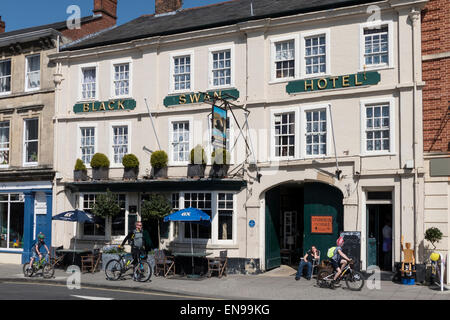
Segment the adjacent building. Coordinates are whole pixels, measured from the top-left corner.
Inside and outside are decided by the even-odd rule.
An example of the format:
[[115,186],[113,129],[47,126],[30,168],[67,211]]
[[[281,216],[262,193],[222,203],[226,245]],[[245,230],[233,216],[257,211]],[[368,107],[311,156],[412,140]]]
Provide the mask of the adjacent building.
[[[422,88],[421,12],[427,1],[386,0],[382,1],[299,1],[239,0],[182,10],[181,1],[165,2],[156,0],[156,14],[142,16],[125,24],[80,42],[64,45],[59,53],[51,54],[50,61],[56,65],[55,162],[54,213],[77,208],[90,211],[98,194],[113,190],[122,209],[120,216],[92,224],[53,223],[53,244],[68,246],[75,240],[85,247],[120,242],[140,215],[141,202],[152,192],[166,193],[175,208],[197,207],[211,215],[210,226],[195,225],[192,234],[188,224],[173,223],[164,228],[161,246],[174,250],[188,250],[192,239],[197,250],[217,251],[228,250],[230,268],[238,272],[260,272],[293,261],[313,244],[320,249],[323,257],[342,232],[351,233],[359,244],[355,257],[364,269],[374,265],[392,271],[395,261],[401,261],[400,238],[413,244],[418,261],[423,261],[424,207],[424,188]],[[205,101],[205,96],[226,98],[239,107],[228,109],[227,147],[231,154],[231,167],[226,179],[186,177],[190,150],[200,143],[208,153],[207,174],[211,167],[211,105]],[[73,169],[77,158],[83,159],[91,176],[90,160],[97,151],[106,154],[111,162],[108,180],[80,182],[73,180]],[[168,180],[151,179],[150,153],[161,149],[169,154]],[[140,173],[137,181],[123,181],[122,156],[128,153],[136,154],[140,162]],[[383,226],[390,223],[393,233],[383,240]],[[383,242],[392,244],[391,250],[383,252]]]
[[0,263],[20,263],[29,259],[31,246],[38,233],[42,232],[46,235],[48,243],[51,243],[53,203],[53,183],[55,175],[54,162],[54,142],[53,120],[55,108],[55,85],[54,81],[55,65],[49,59],[49,55],[58,52],[61,46],[75,40],[81,39],[87,35],[115,25],[117,0],[94,0],[94,16],[81,18],[79,29],[69,29],[66,21],[14,31],[5,32],[5,22],[0,20],[0,232]]

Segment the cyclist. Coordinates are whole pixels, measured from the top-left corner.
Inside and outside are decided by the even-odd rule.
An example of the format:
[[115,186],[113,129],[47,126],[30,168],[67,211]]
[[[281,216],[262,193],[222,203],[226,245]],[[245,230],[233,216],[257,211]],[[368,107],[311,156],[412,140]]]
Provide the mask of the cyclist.
[[341,273],[343,269],[344,269],[348,262],[352,261],[351,259],[346,256],[342,250],[342,247],[344,243],[343,237],[339,237],[336,242],[337,246],[334,251],[334,254],[332,258],[331,257],[331,262],[336,271],[336,273],[333,279],[332,283],[333,287]]
[[31,268],[36,257],[37,258],[38,256],[40,262],[41,258],[42,260],[42,255],[40,250],[43,245],[46,250],[47,250],[47,254],[50,255],[50,251],[46,244],[45,243],[45,235],[41,232],[40,232],[37,237],[38,239],[34,245],[32,247],[32,256],[30,260],[29,267]]
[[138,221],[135,224],[135,229],[126,236],[119,248],[123,247],[127,241],[131,241],[131,252],[133,259],[132,265],[136,266],[138,262],[140,254],[143,253],[146,255],[148,250],[151,248],[152,243],[149,235],[147,231],[142,229],[142,222]]

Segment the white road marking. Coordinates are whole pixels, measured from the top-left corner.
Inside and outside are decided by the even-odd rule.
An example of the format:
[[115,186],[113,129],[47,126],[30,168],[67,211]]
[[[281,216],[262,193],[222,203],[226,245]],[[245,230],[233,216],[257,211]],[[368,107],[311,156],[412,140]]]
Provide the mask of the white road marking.
[[113,300],[113,298],[100,297],[84,296],[74,295],[70,295],[73,297],[89,300]]

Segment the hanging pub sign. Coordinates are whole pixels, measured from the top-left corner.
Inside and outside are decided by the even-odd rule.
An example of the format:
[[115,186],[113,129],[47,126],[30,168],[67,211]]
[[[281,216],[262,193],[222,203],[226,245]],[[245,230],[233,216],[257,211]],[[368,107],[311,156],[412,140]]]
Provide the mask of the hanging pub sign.
[[133,99],[119,99],[100,102],[102,101],[97,101],[81,103],[76,104],[73,108],[74,113],[86,113],[107,111],[130,110],[134,110],[136,107],[136,101]]
[[311,233],[328,234],[332,234],[333,232],[333,217],[331,216],[311,216]]
[[190,93],[178,95],[172,95],[165,97],[164,102],[163,102],[166,107],[178,105],[182,105],[198,103],[202,103],[209,100],[210,101],[214,100],[214,98],[221,98],[227,100],[237,100],[239,97],[239,91],[236,89],[231,89],[227,90],[221,90],[204,92]]
[[226,139],[227,115],[227,111],[224,109],[214,105],[212,113],[212,143],[213,147],[226,149]]
[[286,87],[286,92],[290,94],[306,92],[312,92],[336,89],[371,85],[375,85],[379,83],[381,79],[380,73],[375,71],[369,72],[364,72],[353,74],[327,77],[311,79],[299,80],[289,82]]

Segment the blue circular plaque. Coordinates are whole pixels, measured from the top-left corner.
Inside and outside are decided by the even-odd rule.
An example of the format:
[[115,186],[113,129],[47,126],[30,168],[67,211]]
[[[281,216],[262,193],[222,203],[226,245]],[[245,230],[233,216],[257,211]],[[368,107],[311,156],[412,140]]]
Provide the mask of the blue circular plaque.
[[250,220],[249,223],[249,225],[252,229],[254,227],[256,223],[255,222],[254,220]]

